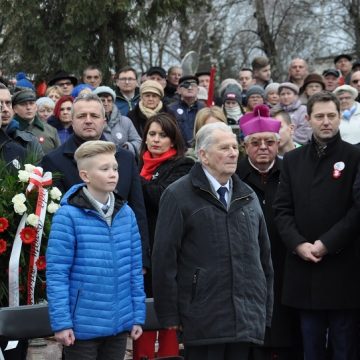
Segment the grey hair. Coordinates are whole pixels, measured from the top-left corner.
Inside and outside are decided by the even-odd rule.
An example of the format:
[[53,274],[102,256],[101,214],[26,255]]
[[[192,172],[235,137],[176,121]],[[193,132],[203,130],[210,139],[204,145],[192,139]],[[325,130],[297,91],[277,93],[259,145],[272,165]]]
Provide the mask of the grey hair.
[[[249,141],[253,136],[255,134],[250,134],[244,137],[244,141],[245,143]],[[280,135],[277,133],[273,133],[273,136],[274,134],[276,140],[280,140]]]
[[[83,93],[74,99],[73,104],[73,105],[78,102],[83,101],[88,102],[93,101],[98,102],[101,106],[101,114],[104,119],[105,117],[105,110],[102,102],[98,95],[97,95],[93,93]],[[72,106],[72,109],[71,114],[73,118],[74,112],[74,106]]]
[[217,123],[212,123],[205,125],[202,127],[200,129],[196,134],[195,151],[198,157],[198,159],[200,159],[199,154],[199,150],[203,150],[207,151],[209,148],[214,142],[214,137],[213,135],[216,129],[223,132],[232,134],[234,137],[234,139],[236,139],[236,135],[234,134],[232,130],[229,126],[222,122],[215,122]]

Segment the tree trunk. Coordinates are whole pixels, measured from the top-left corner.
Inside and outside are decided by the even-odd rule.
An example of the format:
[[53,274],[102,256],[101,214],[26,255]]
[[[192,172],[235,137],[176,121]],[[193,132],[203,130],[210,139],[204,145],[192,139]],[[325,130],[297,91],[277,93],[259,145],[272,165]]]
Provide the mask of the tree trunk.
[[125,42],[127,37],[127,29],[123,25],[122,19],[126,19],[127,13],[119,11],[113,14],[111,23],[113,31],[112,32],[112,42],[114,54],[114,60],[115,64],[114,65],[116,71],[117,71],[128,64],[128,60],[126,54],[125,46]]
[[360,1],[358,0],[351,0],[350,3],[349,14],[352,21],[354,25],[354,30],[355,40],[354,49],[356,53],[356,54],[360,54],[360,7]]
[[264,4],[263,0],[255,0],[255,4],[257,25],[257,29],[258,35],[262,43],[263,49],[270,61],[272,72],[272,78],[276,80],[280,78],[280,72],[278,64],[278,56],[276,48],[275,41],[273,37],[266,19],[265,12]]

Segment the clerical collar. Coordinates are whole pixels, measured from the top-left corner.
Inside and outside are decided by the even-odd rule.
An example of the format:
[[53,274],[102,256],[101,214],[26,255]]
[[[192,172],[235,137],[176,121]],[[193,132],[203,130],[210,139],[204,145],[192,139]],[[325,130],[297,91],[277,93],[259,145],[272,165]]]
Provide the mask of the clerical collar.
[[254,165],[251,161],[249,157],[248,156],[248,160],[251,166],[261,174],[265,174],[269,172],[273,167],[275,163],[275,160],[273,160],[273,161],[270,165],[266,170],[261,170]]

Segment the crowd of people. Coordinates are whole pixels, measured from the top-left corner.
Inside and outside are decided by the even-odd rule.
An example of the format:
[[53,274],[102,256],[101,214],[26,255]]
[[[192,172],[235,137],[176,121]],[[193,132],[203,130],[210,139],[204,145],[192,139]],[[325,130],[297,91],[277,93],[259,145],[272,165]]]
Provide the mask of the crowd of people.
[[[54,184],[63,192],[62,207],[54,216],[47,254],[47,287],[51,325],[57,340],[64,345],[65,359],[120,359],[124,356],[127,334],[133,338],[133,360],[179,355],[179,342],[184,343],[186,360],[326,360],[359,360],[360,256],[360,171],[360,63],[345,53],[334,58],[334,66],[319,73],[310,71],[305,59],[296,58],[291,61],[288,74],[278,82],[272,81],[270,60],[264,56],[254,58],[250,67],[241,69],[236,77],[222,80],[215,97],[208,99],[213,80],[209,71],[183,75],[181,66],[172,66],[167,71],[155,65],[139,78],[135,68],[126,65],[115,74],[113,84],[104,84],[101,70],[93,65],[84,69],[81,79],[63,70],[54,74],[40,95],[25,74],[19,73],[13,88],[4,80],[0,84],[1,121],[0,148],[2,158],[8,163],[15,159],[23,162],[30,158],[45,170],[58,174]],[[145,318],[145,297],[152,298],[162,331],[141,331]],[[16,350],[4,351],[5,359],[26,359],[26,344],[22,343]],[[7,306],[5,299],[0,299],[1,306]]]

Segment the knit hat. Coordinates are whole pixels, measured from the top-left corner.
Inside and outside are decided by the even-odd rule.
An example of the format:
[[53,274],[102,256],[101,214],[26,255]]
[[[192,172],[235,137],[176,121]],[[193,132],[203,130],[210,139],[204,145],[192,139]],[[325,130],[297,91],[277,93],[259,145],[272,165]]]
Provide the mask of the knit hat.
[[299,93],[299,87],[295,84],[288,82],[283,82],[285,83],[281,83],[278,90],[279,95],[281,91],[284,88],[286,88],[291,90],[296,94],[298,95]]
[[112,96],[114,103],[116,100],[116,94],[114,90],[107,86],[100,86],[93,90],[93,93],[99,96],[105,94],[110,95]]
[[198,86],[198,92],[197,99],[200,100],[207,101],[208,97],[208,93],[206,88],[201,86]]
[[358,90],[353,87],[349,85],[343,85],[338,87],[332,92],[337,96],[338,96],[340,92],[346,92],[350,93],[354,100],[355,99],[356,99],[358,95]]
[[53,112],[55,117],[59,119],[60,115],[61,105],[65,102],[69,101],[69,102],[73,103],[73,97],[68,95],[64,95],[57,101]]
[[264,99],[264,90],[261,86],[257,85],[253,85],[247,90],[246,95],[247,99],[248,98],[252,95],[256,95],[255,94],[262,96]]
[[162,86],[156,81],[152,80],[146,80],[140,87],[140,96],[141,96],[145,93],[153,93],[159,95],[161,99],[162,98],[164,97],[164,90]]
[[15,106],[15,105],[29,101],[34,101],[35,103],[36,99],[37,101],[35,92],[29,89],[25,89],[17,92],[12,96],[12,105]]
[[151,67],[147,70],[146,75],[149,76],[156,74],[160,75],[164,80],[166,77],[166,72],[163,68],[158,66],[153,66],[155,67]]
[[230,84],[235,85],[238,87],[240,92],[244,91],[243,90],[241,86],[236,79],[230,78],[226,78],[228,79],[223,80],[220,85],[219,89],[219,93],[221,98],[223,97],[223,94],[225,90]]
[[20,72],[16,74],[16,82],[15,87],[19,89],[19,90],[28,88],[34,91],[35,90],[34,86],[31,81],[26,78],[26,74],[24,72]]
[[77,78],[74,76],[63,70],[60,70],[56,72],[49,81],[47,86],[51,86],[55,85],[57,81],[62,80],[69,79],[74,86],[76,86],[78,82]]
[[308,75],[307,76],[304,80],[303,86],[301,88],[301,92],[304,92],[306,88],[307,85],[311,83],[317,83],[321,85],[323,91],[325,88],[325,84],[322,76],[316,73],[312,73]]
[[39,107],[46,106],[52,108],[56,107],[55,106],[55,103],[51,98],[47,97],[40,97],[40,98],[36,100],[36,105]]
[[82,90],[83,91],[84,89],[88,89],[92,91],[93,91],[94,88],[91,85],[87,84],[80,84],[76,86],[75,86],[71,93],[71,96],[74,98],[78,97]]
[[242,102],[241,92],[238,86],[233,84],[229,84],[225,89],[223,93],[222,99],[222,103],[224,104],[226,100],[233,100],[237,102],[240,105]]
[[256,133],[267,132],[279,133],[280,128],[281,126],[281,122],[270,117],[270,110],[267,105],[257,105],[252,112],[247,113],[241,117],[239,121],[240,127],[245,137],[252,134]]
[[280,83],[273,82],[273,83],[268,84],[265,89],[264,91],[264,95],[266,99],[268,95],[271,92],[277,92],[277,94],[279,89]]

